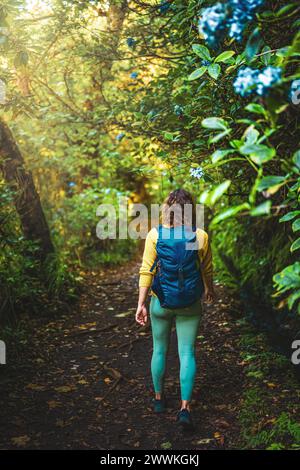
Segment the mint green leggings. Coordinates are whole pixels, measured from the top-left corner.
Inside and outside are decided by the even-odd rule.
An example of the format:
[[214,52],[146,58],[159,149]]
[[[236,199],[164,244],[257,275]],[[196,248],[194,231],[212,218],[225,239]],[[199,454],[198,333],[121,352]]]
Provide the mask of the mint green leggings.
[[191,306],[176,310],[172,309],[162,308],[158,298],[152,294],[150,305],[150,315],[153,339],[153,353],[151,363],[151,370],[154,389],[155,393],[162,393],[166,364],[166,358],[170,340],[170,336],[173,320],[175,318],[177,336],[178,340],[178,348],[180,363],[180,376],[181,400],[191,400],[196,371],[196,364],[194,351],[198,328],[202,314],[202,305],[200,300]]

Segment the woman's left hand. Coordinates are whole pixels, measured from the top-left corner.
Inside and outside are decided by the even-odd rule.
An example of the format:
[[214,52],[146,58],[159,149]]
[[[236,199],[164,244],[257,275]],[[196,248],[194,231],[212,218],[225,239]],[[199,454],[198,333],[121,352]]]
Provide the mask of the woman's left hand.
[[138,305],[136,312],[135,318],[137,322],[138,323],[143,326],[145,326],[147,322],[148,316],[147,309],[144,303],[140,305]]

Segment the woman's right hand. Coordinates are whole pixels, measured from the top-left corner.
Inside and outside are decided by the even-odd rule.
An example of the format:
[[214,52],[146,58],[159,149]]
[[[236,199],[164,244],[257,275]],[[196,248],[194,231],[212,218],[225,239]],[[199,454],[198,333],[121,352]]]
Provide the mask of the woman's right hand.
[[204,293],[204,301],[210,303],[212,303],[215,299],[216,298],[214,288],[212,287],[207,287],[206,285]]
[[144,303],[140,305],[138,305],[136,312],[135,318],[137,322],[138,323],[143,326],[145,326],[147,322],[148,316],[147,309]]

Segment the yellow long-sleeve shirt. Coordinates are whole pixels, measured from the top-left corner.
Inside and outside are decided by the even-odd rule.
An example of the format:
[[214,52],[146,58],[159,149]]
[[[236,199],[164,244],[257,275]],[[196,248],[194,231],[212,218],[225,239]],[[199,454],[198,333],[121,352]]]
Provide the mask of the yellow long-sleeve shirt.
[[[143,256],[142,264],[139,271],[140,276],[139,279],[139,287],[151,287],[155,270],[150,272],[157,255],[156,248],[156,244],[158,237],[158,232],[156,228],[152,228],[147,235],[145,245]],[[196,235],[199,248],[198,252],[202,274],[204,283],[210,286],[212,283],[213,270],[212,265],[212,253],[207,233],[197,227]]]

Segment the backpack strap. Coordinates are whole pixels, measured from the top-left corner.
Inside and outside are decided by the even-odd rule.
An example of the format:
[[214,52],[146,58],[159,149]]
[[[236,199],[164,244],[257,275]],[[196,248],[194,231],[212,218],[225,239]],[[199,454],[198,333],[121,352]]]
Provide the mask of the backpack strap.
[[153,272],[154,268],[155,269],[158,262],[158,258],[156,256],[156,258],[150,269],[150,272]]
[[[157,226],[156,229],[158,232],[158,239],[161,238],[162,230],[162,226],[161,224]],[[153,272],[157,265],[158,261],[158,257],[156,257],[156,258],[150,269],[150,272]]]

